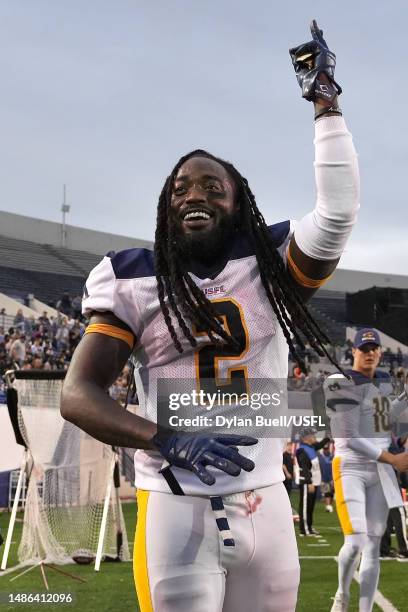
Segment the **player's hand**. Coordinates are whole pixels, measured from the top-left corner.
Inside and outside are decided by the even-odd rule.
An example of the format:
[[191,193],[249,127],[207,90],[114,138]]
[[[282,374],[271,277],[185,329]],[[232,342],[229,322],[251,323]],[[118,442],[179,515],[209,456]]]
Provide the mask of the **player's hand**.
[[393,455],[394,459],[392,463],[393,466],[395,470],[402,472],[408,471],[408,452],[404,452],[396,455]]
[[315,485],[311,484],[308,484],[307,487],[308,493],[314,493],[315,489]]
[[198,434],[179,431],[160,430],[152,439],[153,444],[170,464],[193,472],[204,484],[213,485],[217,479],[205,467],[212,466],[232,476],[238,476],[242,469],[249,472],[253,470],[255,466],[254,462],[241,455],[236,447],[253,445],[257,443],[258,439],[248,436],[221,434]]
[[[312,37],[312,41],[300,45],[289,50],[292,61],[298,82],[302,90],[302,96],[309,101],[316,101],[316,97],[332,102],[337,95],[341,94],[342,90],[334,79],[334,75],[336,64],[336,57],[334,53],[330,51],[323,37],[323,32],[319,28],[315,20],[313,20],[310,27]],[[328,79],[320,79],[318,78],[321,73],[325,74]]]

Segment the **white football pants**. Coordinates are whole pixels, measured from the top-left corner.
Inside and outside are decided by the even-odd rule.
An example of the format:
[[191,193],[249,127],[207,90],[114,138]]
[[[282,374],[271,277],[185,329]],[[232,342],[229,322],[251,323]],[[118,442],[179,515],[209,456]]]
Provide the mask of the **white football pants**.
[[299,575],[299,563],[291,509],[287,493],[282,482],[265,488],[222,497],[235,545],[231,547],[224,546],[217,527],[213,510],[207,497],[179,496],[158,492],[138,491],[138,515],[134,553],[134,572],[136,588],[141,612],[294,612],[296,604]]
[[339,519],[344,535],[349,535],[360,533],[378,537],[382,537],[386,527],[388,512],[388,507],[379,476],[376,463],[353,463],[337,455],[333,461],[333,475],[335,488],[336,504]]
[[339,553],[338,564],[338,594],[349,596],[351,581],[361,559],[359,571],[360,583],[360,589],[359,608],[360,612],[371,612],[378,583],[380,570],[379,550],[381,537],[386,529],[387,518],[389,509],[383,490],[376,463],[351,463],[337,455],[333,462],[333,473],[335,489],[337,510],[341,526],[345,537],[345,541]]

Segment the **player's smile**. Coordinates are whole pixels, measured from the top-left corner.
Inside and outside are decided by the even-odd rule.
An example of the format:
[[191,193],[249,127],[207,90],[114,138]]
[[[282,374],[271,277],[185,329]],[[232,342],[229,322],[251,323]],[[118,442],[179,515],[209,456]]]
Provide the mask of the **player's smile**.
[[214,212],[208,206],[200,205],[187,205],[180,210],[179,217],[184,227],[192,230],[192,231],[206,228],[212,224],[215,217]]

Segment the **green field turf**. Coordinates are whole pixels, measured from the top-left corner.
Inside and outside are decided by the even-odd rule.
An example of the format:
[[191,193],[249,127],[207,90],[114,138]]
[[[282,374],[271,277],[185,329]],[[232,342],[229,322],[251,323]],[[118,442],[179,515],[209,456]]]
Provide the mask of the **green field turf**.
[[[93,566],[68,565],[64,569],[87,580],[85,585],[46,570],[51,592],[73,592],[76,602],[72,605],[13,605],[0,604],[0,612],[27,608],[32,611],[57,610],[67,610],[101,612],[139,612],[134,588],[131,563],[105,563],[98,574],[93,571]],[[315,525],[326,542],[318,538],[298,538],[299,552],[301,559],[301,584],[298,601],[297,612],[329,612],[337,583],[337,562],[333,559],[337,554],[342,542],[342,535],[339,528],[336,514],[325,514],[322,504],[318,504],[315,514]],[[379,589],[383,596],[387,598],[399,612],[408,611],[408,563],[393,561],[381,561],[381,575]],[[0,593],[15,592],[45,592],[39,568],[13,582],[9,582],[14,574],[0,575]],[[133,541],[136,513],[136,504],[123,504],[123,509],[128,531],[129,543]],[[17,547],[21,533],[22,523],[18,522],[15,529],[8,568],[17,563]],[[350,612],[358,612],[358,584],[353,582]],[[9,515],[4,513],[0,515],[0,527],[5,538]],[[297,495],[293,494],[293,505],[297,504]],[[380,608],[375,605],[374,612],[379,612]],[[0,547],[0,556],[4,548]]]

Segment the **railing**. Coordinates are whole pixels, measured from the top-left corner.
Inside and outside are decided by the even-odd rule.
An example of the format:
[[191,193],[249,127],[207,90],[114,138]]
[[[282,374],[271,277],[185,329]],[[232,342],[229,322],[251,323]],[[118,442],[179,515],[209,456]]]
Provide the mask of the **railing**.
[[121,448],[121,473],[125,478],[125,480],[129,482],[133,485],[135,480],[134,457],[134,449]]
[[14,327],[14,316],[12,315],[4,314],[0,314],[0,327],[2,327],[6,333],[10,327]]

